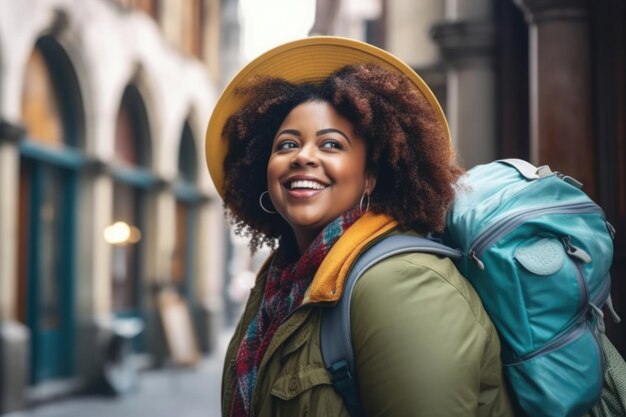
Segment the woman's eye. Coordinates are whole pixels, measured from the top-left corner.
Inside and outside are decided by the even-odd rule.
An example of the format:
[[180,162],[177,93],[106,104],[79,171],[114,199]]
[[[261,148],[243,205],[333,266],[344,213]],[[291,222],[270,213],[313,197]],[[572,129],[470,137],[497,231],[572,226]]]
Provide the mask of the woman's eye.
[[327,140],[323,142],[321,147],[323,148],[332,149],[343,149],[343,146],[338,141],[334,140]]
[[291,140],[285,140],[280,142],[275,145],[275,150],[277,151],[291,149],[297,148],[297,143]]

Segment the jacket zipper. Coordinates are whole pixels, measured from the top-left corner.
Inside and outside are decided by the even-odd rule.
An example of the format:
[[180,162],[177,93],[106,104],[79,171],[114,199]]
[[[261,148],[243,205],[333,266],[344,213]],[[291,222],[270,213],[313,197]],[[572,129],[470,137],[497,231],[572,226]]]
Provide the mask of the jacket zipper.
[[593,202],[580,203],[572,204],[571,203],[546,207],[540,207],[524,210],[509,216],[499,219],[476,237],[468,250],[468,256],[475,261],[480,269],[484,270],[485,267],[480,258],[489,247],[506,235],[513,231],[520,225],[529,219],[548,214],[569,214],[592,213],[603,213],[602,209]]

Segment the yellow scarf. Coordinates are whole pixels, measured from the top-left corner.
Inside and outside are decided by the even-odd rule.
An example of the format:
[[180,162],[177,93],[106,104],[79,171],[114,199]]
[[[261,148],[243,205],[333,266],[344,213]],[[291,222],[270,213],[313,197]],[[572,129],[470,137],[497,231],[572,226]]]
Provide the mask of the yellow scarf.
[[376,214],[368,212],[353,224],[334,245],[321,264],[311,283],[305,295],[302,303],[337,302],[341,297],[349,270],[358,255],[370,244],[379,237],[389,232],[397,227],[398,222],[386,214]]

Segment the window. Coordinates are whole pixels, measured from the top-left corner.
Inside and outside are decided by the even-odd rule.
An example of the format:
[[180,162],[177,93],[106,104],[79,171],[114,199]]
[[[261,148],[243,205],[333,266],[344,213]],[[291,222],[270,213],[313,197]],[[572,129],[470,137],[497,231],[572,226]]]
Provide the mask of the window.
[[141,315],[141,284],[143,280],[143,243],[142,236],[145,230],[145,202],[146,188],[150,185],[143,182],[142,178],[146,177],[146,169],[149,163],[149,132],[146,109],[138,89],[130,84],[125,90],[117,117],[115,144],[115,160],[119,167],[114,167],[113,222],[105,231],[105,239],[112,244],[111,262],[113,309],[118,315],[131,316]]
[[35,48],[28,59],[24,75],[25,81],[22,93],[22,118],[28,132],[28,136],[38,141],[57,146],[64,143],[64,135],[60,103],[59,99],[56,94],[54,83],[43,53],[40,48]]
[[194,267],[195,269],[193,252],[197,230],[196,226],[198,192],[195,184],[197,168],[196,159],[196,150],[192,132],[189,124],[187,121],[183,127],[178,156],[178,179],[174,189],[176,197],[175,228],[175,246],[172,258],[172,267],[171,276],[173,284],[177,287],[180,293],[190,299]]

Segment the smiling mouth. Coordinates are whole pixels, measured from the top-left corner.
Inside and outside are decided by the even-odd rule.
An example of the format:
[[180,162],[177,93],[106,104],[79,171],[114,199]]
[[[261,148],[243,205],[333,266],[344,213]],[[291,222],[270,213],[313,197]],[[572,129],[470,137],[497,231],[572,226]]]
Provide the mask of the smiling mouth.
[[316,181],[310,180],[295,180],[286,184],[286,187],[290,190],[323,190],[329,186]]

